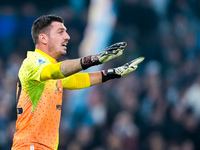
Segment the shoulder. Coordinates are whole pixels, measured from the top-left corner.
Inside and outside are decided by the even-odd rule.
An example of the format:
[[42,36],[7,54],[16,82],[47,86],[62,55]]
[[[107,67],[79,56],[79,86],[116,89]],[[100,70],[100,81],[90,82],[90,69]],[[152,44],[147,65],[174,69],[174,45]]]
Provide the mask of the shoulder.
[[46,63],[50,63],[49,59],[45,56],[37,52],[28,52],[27,56],[26,61],[27,64],[38,65],[38,66],[43,64]]
[[50,64],[50,62],[48,58],[41,54],[34,51],[28,51],[27,55],[27,59],[26,57],[23,62],[19,71],[19,74],[22,73],[27,75],[31,73],[31,75],[33,71],[34,72],[37,70],[41,70],[41,68],[42,68],[48,64]]
[[49,64],[50,62],[48,58],[41,54],[36,52],[28,51],[27,56],[27,58],[23,61],[22,66],[28,66],[30,68],[34,68],[46,63]]

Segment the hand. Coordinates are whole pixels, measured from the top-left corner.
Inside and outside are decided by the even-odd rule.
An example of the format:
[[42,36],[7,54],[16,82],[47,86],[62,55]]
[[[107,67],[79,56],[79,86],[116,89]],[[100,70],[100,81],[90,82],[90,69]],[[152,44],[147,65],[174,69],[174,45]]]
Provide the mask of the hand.
[[102,71],[102,82],[104,82],[110,79],[119,78],[124,76],[136,70],[138,66],[138,64],[142,62],[144,59],[144,57],[141,57],[137,58],[127,63],[122,66],[116,68],[110,69],[109,69],[106,71]]
[[101,64],[106,62],[112,59],[121,55],[122,55],[123,51],[127,44],[126,42],[118,42],[120,43],[116,43],[108,47],[98,54],[94,55],[92,55],[85,57],[81,58],[81,65],[83,69],[86,69],[92,66]]
[[144,59],[144,57],[140,57],[138,58],[137,58],[127,63],[120,67],[114,69],[116,74],[120,75],[122,77],[133,71],[135,71],[137,68],[139,63],[141,63]]
[[93,55],[97,57],[100,63],[104,63],[112,59],[121,55],[122,55],[123,52],[125,47],[126,47],[127,43],[125,42],[118,42],[120,43],[116,43],[108,47],[104,50],[98,54],[97,55]]

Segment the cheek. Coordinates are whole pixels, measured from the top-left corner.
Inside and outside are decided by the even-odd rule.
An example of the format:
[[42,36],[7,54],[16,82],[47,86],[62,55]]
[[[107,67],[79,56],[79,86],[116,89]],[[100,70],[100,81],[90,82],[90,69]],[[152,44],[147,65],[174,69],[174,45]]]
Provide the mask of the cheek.
[[58,38],[51,38],[49,41],[49,45],[55,47],[59,46],[59,42],[60,43]]

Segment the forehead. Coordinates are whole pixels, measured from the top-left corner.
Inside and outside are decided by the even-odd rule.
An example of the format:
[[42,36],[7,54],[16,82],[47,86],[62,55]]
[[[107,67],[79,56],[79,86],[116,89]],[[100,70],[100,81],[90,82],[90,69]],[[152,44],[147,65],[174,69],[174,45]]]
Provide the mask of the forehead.
[[54,21],[51,23],[52,30],[65,29],[66,31],[66,28],[63,23]]

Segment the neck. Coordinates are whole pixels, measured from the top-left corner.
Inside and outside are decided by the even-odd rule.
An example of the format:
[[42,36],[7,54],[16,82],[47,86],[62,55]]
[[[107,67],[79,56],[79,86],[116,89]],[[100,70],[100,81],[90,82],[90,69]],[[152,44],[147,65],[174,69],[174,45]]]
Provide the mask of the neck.
[[58,59],[56,58],[55,57],[47,47],[46,45],[40,45],[36,44],[35,47],[35,49],[38,49],[42,51],[48,55],[55,59]]

